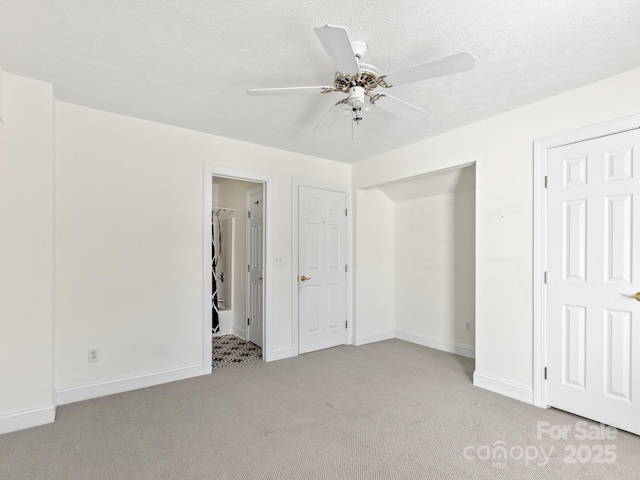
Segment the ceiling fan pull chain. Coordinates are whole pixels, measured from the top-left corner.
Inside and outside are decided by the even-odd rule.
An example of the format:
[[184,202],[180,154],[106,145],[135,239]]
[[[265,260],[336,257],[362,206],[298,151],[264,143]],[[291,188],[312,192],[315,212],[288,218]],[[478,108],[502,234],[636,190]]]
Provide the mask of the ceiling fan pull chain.
[[352,114],[351,135],[351,139],[353,142],[354,138],[354,124],[355,118],[353,118],[354,114],[352,109]]

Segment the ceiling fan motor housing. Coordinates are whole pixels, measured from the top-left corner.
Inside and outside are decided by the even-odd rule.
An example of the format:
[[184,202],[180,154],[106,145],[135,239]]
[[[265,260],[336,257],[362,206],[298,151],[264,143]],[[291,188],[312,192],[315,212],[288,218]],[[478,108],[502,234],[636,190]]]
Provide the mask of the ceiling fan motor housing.
[[339,91],[347,92],[350,91],[351,87],[357,86],[362,87],[368,92],[378,87],[379,85],[378,81],[379,75],[378,69],[372,65],[359,62],[360,72],[356,74],[344,74],[337,72],[334,78],[334,88]]

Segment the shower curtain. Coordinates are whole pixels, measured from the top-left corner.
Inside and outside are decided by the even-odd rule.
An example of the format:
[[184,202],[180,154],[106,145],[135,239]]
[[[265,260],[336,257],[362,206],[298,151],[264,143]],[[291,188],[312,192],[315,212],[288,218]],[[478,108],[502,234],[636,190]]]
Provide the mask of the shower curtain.
[[212,295],[211,299],[212,303],[212,333],[218,333],[220,328],[219,320],[218,299],[218,278],[216,272],[218,261],[221,256],[222,240],[222,223],[217,214],[212,212],[212,233],[211,237],[212,243],[212,258],[211,262],[212,280]]

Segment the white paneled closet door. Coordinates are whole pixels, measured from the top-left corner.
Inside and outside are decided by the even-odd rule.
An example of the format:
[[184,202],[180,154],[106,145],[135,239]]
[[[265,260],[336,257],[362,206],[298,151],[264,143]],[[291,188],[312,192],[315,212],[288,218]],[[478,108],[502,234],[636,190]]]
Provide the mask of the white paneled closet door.
[[640,435],[640,301],[628,296],[640,291],[640,148],[640,129],[550,149],[548,160],[548,266],[546,342],[547,354],[547,403],[552,406],[635,433]]

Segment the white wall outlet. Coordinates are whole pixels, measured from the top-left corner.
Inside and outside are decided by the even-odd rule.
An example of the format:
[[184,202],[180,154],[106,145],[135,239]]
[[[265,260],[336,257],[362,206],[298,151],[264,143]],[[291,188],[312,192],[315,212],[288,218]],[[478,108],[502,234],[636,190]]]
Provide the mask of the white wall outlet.
[[274,256],[273,259],[273,265],[276,266],[282,266],[284,265],[284,261],[282,256]]
[[99,360],[99,352],[98,348],[93,348],[88,350],[88,360],[90,363],[93,362],[98,362]]

